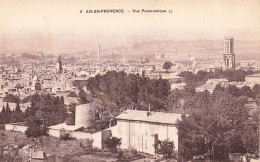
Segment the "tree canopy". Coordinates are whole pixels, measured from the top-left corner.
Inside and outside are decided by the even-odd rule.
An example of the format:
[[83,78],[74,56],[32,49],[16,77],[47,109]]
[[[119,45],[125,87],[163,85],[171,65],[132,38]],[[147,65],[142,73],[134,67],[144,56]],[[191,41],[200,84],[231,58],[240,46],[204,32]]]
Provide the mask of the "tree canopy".
[[[248,102],[248,97],[250,97],[251,93],[248,94],[248,88],[235,89],[234,87],[221,88],[218,85],[211,96],[207,91],[198,93],[190,98],[186,97],[191,102],[193,102],[191,108],[185,112],[189,114],[189,116],[183,115],[182,120],[178,122],[178,128],[180,147],[179,146],[180,155],[185,158],[190,158],[195,155],[207,154],[212,158],[226,159],[229,153],[244,153],[257,151],[258,147],[259,139],[255,137],[259,136],[258,126],[258,122],[249,118],[249,111],[246,107],[246,103]],[[176,102],[176,97],[172,96],[171,99]],[[252,138],[247,137],[248,132],[250,132]],[[236,91],[242,91],[237,95]],[[248,138],[252,141],[247,140]]]
[[173,67],[173,63],[169,61],[166,61],[163,66],[163,69],[170,69],[171,67],[172,65]]
[[220,78],[224,78],[231,82],[234,81],[238,82],[242,82],[245,81],[245,76],[248,75],[255,73],[249,70],[247,71],[243,70],[239,70],[229,69],[227,70],[217,69],[213,72],[208,72],[200,70],[195,74],[191,72],[187,71],[181,72],[179,75],[179,76],[184,78],[186,83],[188,87],[196,87],[203,84],[209,79],[211,79],[216,78],[216,79]]

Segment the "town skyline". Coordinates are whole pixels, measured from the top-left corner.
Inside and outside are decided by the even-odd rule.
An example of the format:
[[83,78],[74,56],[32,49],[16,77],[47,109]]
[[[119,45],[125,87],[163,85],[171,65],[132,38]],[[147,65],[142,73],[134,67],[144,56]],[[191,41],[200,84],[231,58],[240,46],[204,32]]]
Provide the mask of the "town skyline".
[[[146,42],[152,40],[172,40],[176,41],[187,40],[222,40],[226,36],[234,36],[236,40],[249,41],[260,41],[260,7],[260,3],[254,0],[248,1],[237,1],[233,0],[229,1],[217,0],[210,1],[200,0],[195,3],[190,0],[184,2],[177,0],[172,1],[164,0],[151,3],[146,1],[132,1],[128,4],[124,4],[117,0],[113,0],[109,3],[104,1],[97,3],[93,0],[85,2],[80,0],[75,3],[71,3],[68,1],[57,1],[53,2],[47,1],[40,1],[31,4],[31,0],[21,1],[10,1],[0,0],[0,14],[2,18],[0,22],[0,48],[7,50],[16,49],[20,50],[18,46],[24,46],[28,49],[38,49],[40,45],[43,48],[53,48],[59,43],[55,50],[59,51],[67,46],[66,41],[78,42],[80,44],[109,42],[128,42],[134,40]],[[84,13],[88,9],[124,9],[126,13],[105,13],[101,14],[93,13]],[[157,9],[172,10],[173,13],[133,13],[132,10],[144,9]]]

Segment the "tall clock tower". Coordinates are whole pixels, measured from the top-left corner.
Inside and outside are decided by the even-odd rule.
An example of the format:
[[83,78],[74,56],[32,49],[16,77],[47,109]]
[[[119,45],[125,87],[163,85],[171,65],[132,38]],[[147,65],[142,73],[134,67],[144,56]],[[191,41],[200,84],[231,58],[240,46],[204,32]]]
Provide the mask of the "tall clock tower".
[[235,60],[234,45],[234,39],[231,37],[226,37],[224,41],[224,52],[223,57],[225,65],[225,68],[230,68],[235,69]]

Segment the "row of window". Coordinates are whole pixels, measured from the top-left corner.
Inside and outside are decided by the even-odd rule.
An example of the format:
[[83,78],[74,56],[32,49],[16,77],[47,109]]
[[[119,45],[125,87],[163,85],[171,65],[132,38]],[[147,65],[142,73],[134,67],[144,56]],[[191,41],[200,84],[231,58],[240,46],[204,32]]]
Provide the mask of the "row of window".
[[[131,141],[132,145],[129,145],[135,147],[137,146],[137,138],[134,136],[130,138],[133,139]],[[148,139],[146,138],[145,137],[144,142],[145,149],[148,149]],[[122,144],[127,145],[127,136],[124,136],[122,139],[125,143]]]

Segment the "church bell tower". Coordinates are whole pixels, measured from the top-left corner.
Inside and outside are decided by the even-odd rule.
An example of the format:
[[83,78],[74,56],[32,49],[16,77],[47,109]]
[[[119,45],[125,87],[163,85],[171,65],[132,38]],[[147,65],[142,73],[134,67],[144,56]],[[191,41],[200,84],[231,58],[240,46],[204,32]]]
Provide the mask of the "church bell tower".
[[231,37],[226,37],[224,41],[224,52],[223,57],[225,65],[225,68],[230,68],[235,69],[235,60],[234,45],[234,39]]

